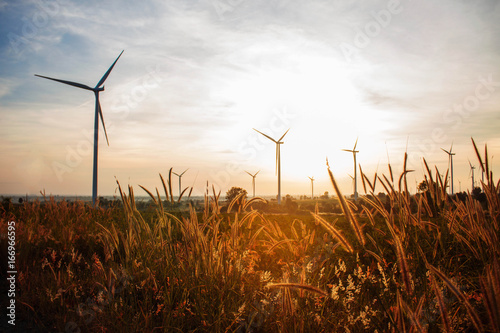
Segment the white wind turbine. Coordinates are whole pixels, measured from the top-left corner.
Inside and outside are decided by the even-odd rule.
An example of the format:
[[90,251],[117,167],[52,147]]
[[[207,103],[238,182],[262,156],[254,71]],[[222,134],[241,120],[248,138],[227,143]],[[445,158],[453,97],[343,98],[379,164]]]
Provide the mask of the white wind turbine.
[[441,149],[449,155],[449,159],[451,166],[451,195],[455,194],[454,193],[453,180],[453,155],[455,155],[455,153],[452,153],[452,148],[453,144],[452,144],[449,151],[446,150],[442,148]]
[[359,151],[356,150],[357,143],[358,141],[358,137],[352,150],[344,149],[342,150],[344,151],[353,153],[354,167],[354,198],[356,201],[358,197],[357,188],[357,172],[356,155]]
[[111,66],[103,76],[94,88],[92,88],[86,85],[70,81],[62,80],[35,74],[35,76],[55,81],[83,89],[93,91],[95,96],[95,106],[94,129],[94,142],[93,165],[92,197],[93,206],[96,204],[97,197],[98,177],[98,143],[99,121],[99,117],[102,123],[107,143],[109,144],[108,138],[103,118],[102,111],[99,100],[99,93],[105,89],[103,85],[116,63],[124,51],[122,51]]
[[471,193],[474,190],[475,186],[474,174],[475,166],[472,165],[470,161],[469,160],[470,169],[470,173],[472,177],[472,184]]
[[178,173],[172,172],[172,173],[179,177],[179,200],[181,197],[181,179],[183,175],[189,168],[187,169],[183,172],[180,174],[176,174]]
[[314,186],[313,188],[314,177],[308,177],[311,181],[311,189],[312,193],[311,198],[313,201],[314,197]]
[[278,204],[281,204],[281,178],[280,151],[280,145],[285,143],[281,141],[287,133],[288,133],[289,129],[281,136],[279,140],[275,140],[269,136],[259,131],[254,128],[255,131],[261,134],[276,144],[276,171],[278,178],[278,195],[277,200]]
[[255,197],[255,180],[256,176],[260,171],[260,170],[258,171],[254,174],[253,175],[247,171],[244,171],[252,177],[252,181],[253,193],[253,197]]

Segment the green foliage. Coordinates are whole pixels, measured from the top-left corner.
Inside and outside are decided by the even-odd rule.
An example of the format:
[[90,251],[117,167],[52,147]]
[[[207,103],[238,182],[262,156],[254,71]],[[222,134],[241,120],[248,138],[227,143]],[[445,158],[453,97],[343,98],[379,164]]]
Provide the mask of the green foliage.
[[232,187],[231,189],[227,191],[226,196],[226,201],[230,202],[236,198],[239,197],[246,200],[247,196],[247,192],[245,189],[238,187]]

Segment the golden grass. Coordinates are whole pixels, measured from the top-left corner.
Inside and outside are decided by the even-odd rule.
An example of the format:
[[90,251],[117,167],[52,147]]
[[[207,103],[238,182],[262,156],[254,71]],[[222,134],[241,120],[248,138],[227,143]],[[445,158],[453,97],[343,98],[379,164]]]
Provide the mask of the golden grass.
[[[478,158],[489,175],[483,186],[485,201],[481,203],[470,194],[462,198],[447,196],[445,179],[424,160],[428,191],[415,196],[408,195],[406,154],[402,172],[397,177],[389,163],[389,176],[375,174],[373,181],[360,169],[365,194],[355,203],[344,198],[329,167],[328,172],[337,196],[331,201],[340,205],[343,215],[332,218],[322,214],[319,204],[310,215],[287,216],[266,214],[252,208],[265,200],[236,198],[221,213],[220,196],[208,183],[202,212],[190,206],[183,210],[170,208],[177,207],[171,192],[171,171],[167,180],[160,176],[165,198],[161,197],[158,188],[152,191],[140,186],[151,199],[148,209],[139,209],[132,187],[123,188],[118,184],[121,199],[120,208],[105,209],[47,199],[43,202],[32,202],[1,211],[0,230],[4,234],[7,220],[17,220],[19,304],[32,315],[37,326],[46,331],[63,331],[67,322],[73,320],[82,331],[185,331],[236,332],[265,331],[342,332],[346,331],[421,332],[436,329],[446,331],[483,331],[500,332],[500,299],[499,184],[494,182],[487,158],[482,156],[473,141]],[[386,197],[374,195],[377,181],[387,191]]]

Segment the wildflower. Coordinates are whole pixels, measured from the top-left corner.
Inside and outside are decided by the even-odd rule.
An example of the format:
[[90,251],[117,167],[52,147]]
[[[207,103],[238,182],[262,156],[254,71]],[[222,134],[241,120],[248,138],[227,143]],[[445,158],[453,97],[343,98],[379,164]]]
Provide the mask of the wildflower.
[[95,252],[92,256],[92,268],[94,272],[94,274],[103,273],[104,273],[104,268],[99,258]]
[[55,250],[52,250],[51,255],[52,263],[55,263],[56,259],[56,256],[57,254]]
[[344,272],[345,274],[346,270],[346,267],[345,262],[340,259],[339,260],[340,271]]
[[260,279],[260,282],[269,282],[271,280],[272,276],[270,271],[266,271],[262,272],[262,270],[259,275]]
[[320,274],[319,279],[322,279],[324,276],[325,267],[324,267],[320,270]]
[[331,298],[334,300],[338,300],[339,298],[339,296],[338,291],[342,289],[343,289],[341,280],[339,280],[339,284],[337,285],[333,285],[332,287],[331,294]]
[[355,288],[353,279],[351,275],[349,273],[347,281],[348,282],[347,289],[348,290],[354,290]]
[[155,316],[157,316],[162,310],[164,306],[164,304],[159,304],[156,311],[155,312]]
[[306,269],[307,273],[312,273],[313,262],[312,261],[308,261],[310,262],[306,265]]
[[359,320],[363,325],[366,330],[368,328],[370,323],[370,319],[365,311],[361,311],[358,318]]
[[42,262],[42,269],[43,269],[47,266],[51,264],[48,262],[48,261],[46,257],[45,257]]

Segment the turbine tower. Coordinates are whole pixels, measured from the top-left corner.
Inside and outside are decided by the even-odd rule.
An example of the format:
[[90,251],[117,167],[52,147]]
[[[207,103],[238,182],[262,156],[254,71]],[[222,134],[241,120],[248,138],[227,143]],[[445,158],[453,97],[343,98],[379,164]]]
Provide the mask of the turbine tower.
[[183,172],[180,174],[178,174],[174,172],[172,173],[179,177],[179,200],[181,197],[181,178],[183,175],[189,168],[187,169]]
[[255,197],[255,180],[256,176],[260,171],[260,170],[253,175],[247,171],[244,171],[248,174],[253,178],[252,181],[253,193],[253,197]]
[[474,174],[475,166],[473,166],[470,162],[469,160],[470,169],[470,173],[472,177],[472,184],[471,193],[474,189],[475,185]]
[[95,206],[97,198],[98,178],[98,143],[99,121],[99,117],[102,123],[106,139],[108,145],[109,147],[109,143],[101,108],[99,100],[99,93],[104,90],[103,84],[111,72],[116,63],[121,56],[124,51],[122,51],[111,66],[103,76],[94,88],[92,88],[86,85],[70,81],[62,80],[35,74],[35,76],[55,81],[72,86],[83,89],[93,91],[95,98],[95,105],[94,128],[94,141],[93,164],[92,198],[93,205]]
[[451,195],[455,194],[454,193],[453,180],[453,155],[455,155],[455,153],[452,153],[452,148],[453,144],[452,144],[449,151],[446,150],[442,148],[441,149],[449,155],[449,159],[451,166]]
[[351,179],[353,187],[354,185],[354,177],[349,174],[348,175]]
[[311,189],[312,193],[311,198],[313,201],[314,197],[314,186],[313,188],[314,177],[308,177],[311,181]]
[[358,197],[357,188],[357,172],[356,155],[359,151],[356,150],[357,143],[358,141],[358,137],[352,150],[344,149],[342,150],[344,151],[353,153],[354,167],[354,198],[356,201]]
[[269,136],[259,131],[254,128],[255,131],[261,134],[276,144],[276,171],[278,178],[278,195],[277,200],[278,204],[281,204],[281,178],[280,151],[280,145],[285,143],[281,141],[287,133],[288,133],[289,129],[281,136],[279,140],[275,140]]

